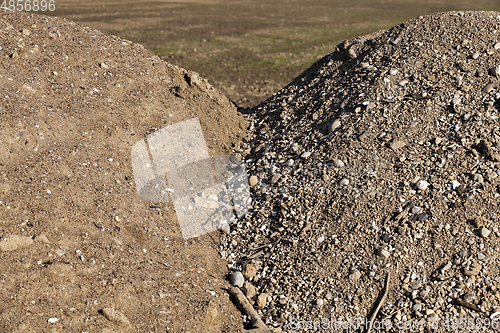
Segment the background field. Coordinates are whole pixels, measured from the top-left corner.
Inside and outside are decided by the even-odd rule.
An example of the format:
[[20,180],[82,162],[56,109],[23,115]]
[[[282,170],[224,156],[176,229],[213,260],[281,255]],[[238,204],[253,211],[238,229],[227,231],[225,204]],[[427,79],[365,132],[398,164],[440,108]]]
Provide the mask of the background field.
[[94,27],[107,34],[113,34],[142,44],[148,49],[169,62],[198,72],[239,105],[243,107],[253,106],[278,90],[319,58],[333,51],[336,45],[344,39],[390,27],[420,15],[452,10],[500,10],[500,1],[486,0],[470,1],[466,0],[440,1],[353,0],[349,1],[329,0],[256,0],[234,1],[225,0],[215,1],[204,0],[192,1],[119,1],[57,0],[54,14]]

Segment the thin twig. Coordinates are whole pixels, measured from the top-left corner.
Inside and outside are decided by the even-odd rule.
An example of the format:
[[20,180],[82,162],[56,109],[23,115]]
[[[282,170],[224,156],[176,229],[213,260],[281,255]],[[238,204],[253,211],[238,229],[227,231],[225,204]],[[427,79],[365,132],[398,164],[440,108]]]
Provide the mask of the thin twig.
[[387,274],[384,288],[384,292],[378,304],[369,320],[368,325],[369,325],[366,333],[370,333],[374,321],[379,311],[386,299],[388,294],[390,281],[390,270]]
[[[255,309],[251,305],[246,297],[241,290],[237,287],[230,286],[227,290],[228,290],[230,294],[234,296],[237,304],[250,319],[251,324],[255,327],[259,329],[259,332],[272,332],[262,320]],[[255,333],[256,331],[251,330]]]

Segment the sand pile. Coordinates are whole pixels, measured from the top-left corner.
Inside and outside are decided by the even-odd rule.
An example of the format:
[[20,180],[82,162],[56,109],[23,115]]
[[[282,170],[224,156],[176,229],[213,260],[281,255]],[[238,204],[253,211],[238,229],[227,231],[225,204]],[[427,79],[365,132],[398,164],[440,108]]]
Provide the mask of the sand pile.
[[147,135],[172,124],[198,117],[210,155],[228,153],[246,130],[246,125],[232,103],[196,74],[165,63],[139,45],[63,19],[2,10],[0,17],[0,155],[0,332],[81,331],[204,331],[219,332],[223,329],[233,331],[242,324],[234,318],[240,314],[229,302],[222,289],[225,270],[209,236],[186,241],[182,237],[171,205],[143,201],[138,197],[131,162],[131,148]]
[[223,237],[220,254],[228,260],[233,282],[240,284],[267,323],[281,327],[287,321],[289,330],[324,319],[336,321],[363,320],[373,314],[384,288],[385,279],[390,271],[388,295],[377,314],[377,320],[398,330],[395,325],[438,322],[438,331],[451,331],[461,317],[488,328],[488,320],[496,317],[500,300],[499,249],[499,221],[500,130],[499,126],[500,12],[452,12],[414,19],[388,30],[345,41],[271,98],[253,109],[251,132],[248,137],[252,145],[246,156],[254,204],[246,219],[232,226],[229,234]]

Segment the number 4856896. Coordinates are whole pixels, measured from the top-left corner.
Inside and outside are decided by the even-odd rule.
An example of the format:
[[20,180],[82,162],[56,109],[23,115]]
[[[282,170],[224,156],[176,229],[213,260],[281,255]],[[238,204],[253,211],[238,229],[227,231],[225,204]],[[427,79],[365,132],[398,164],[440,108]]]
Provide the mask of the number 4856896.
[[55,0],[48,0],[50,1],[42,0],[4,0],[0,8],[1,9],[13,11],[47,11],[45,10],[54,11],[55,9]]

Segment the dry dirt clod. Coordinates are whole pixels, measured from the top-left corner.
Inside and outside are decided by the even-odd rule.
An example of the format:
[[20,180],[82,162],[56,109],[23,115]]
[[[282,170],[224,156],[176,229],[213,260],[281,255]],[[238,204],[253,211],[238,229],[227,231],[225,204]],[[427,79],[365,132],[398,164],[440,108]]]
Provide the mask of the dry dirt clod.
[[110,321],[118,325],[123,326],[130,326],[130,322],[126,316],[122,313],[111,307],[107,308],[105,308],[101,310],[104,317]]

